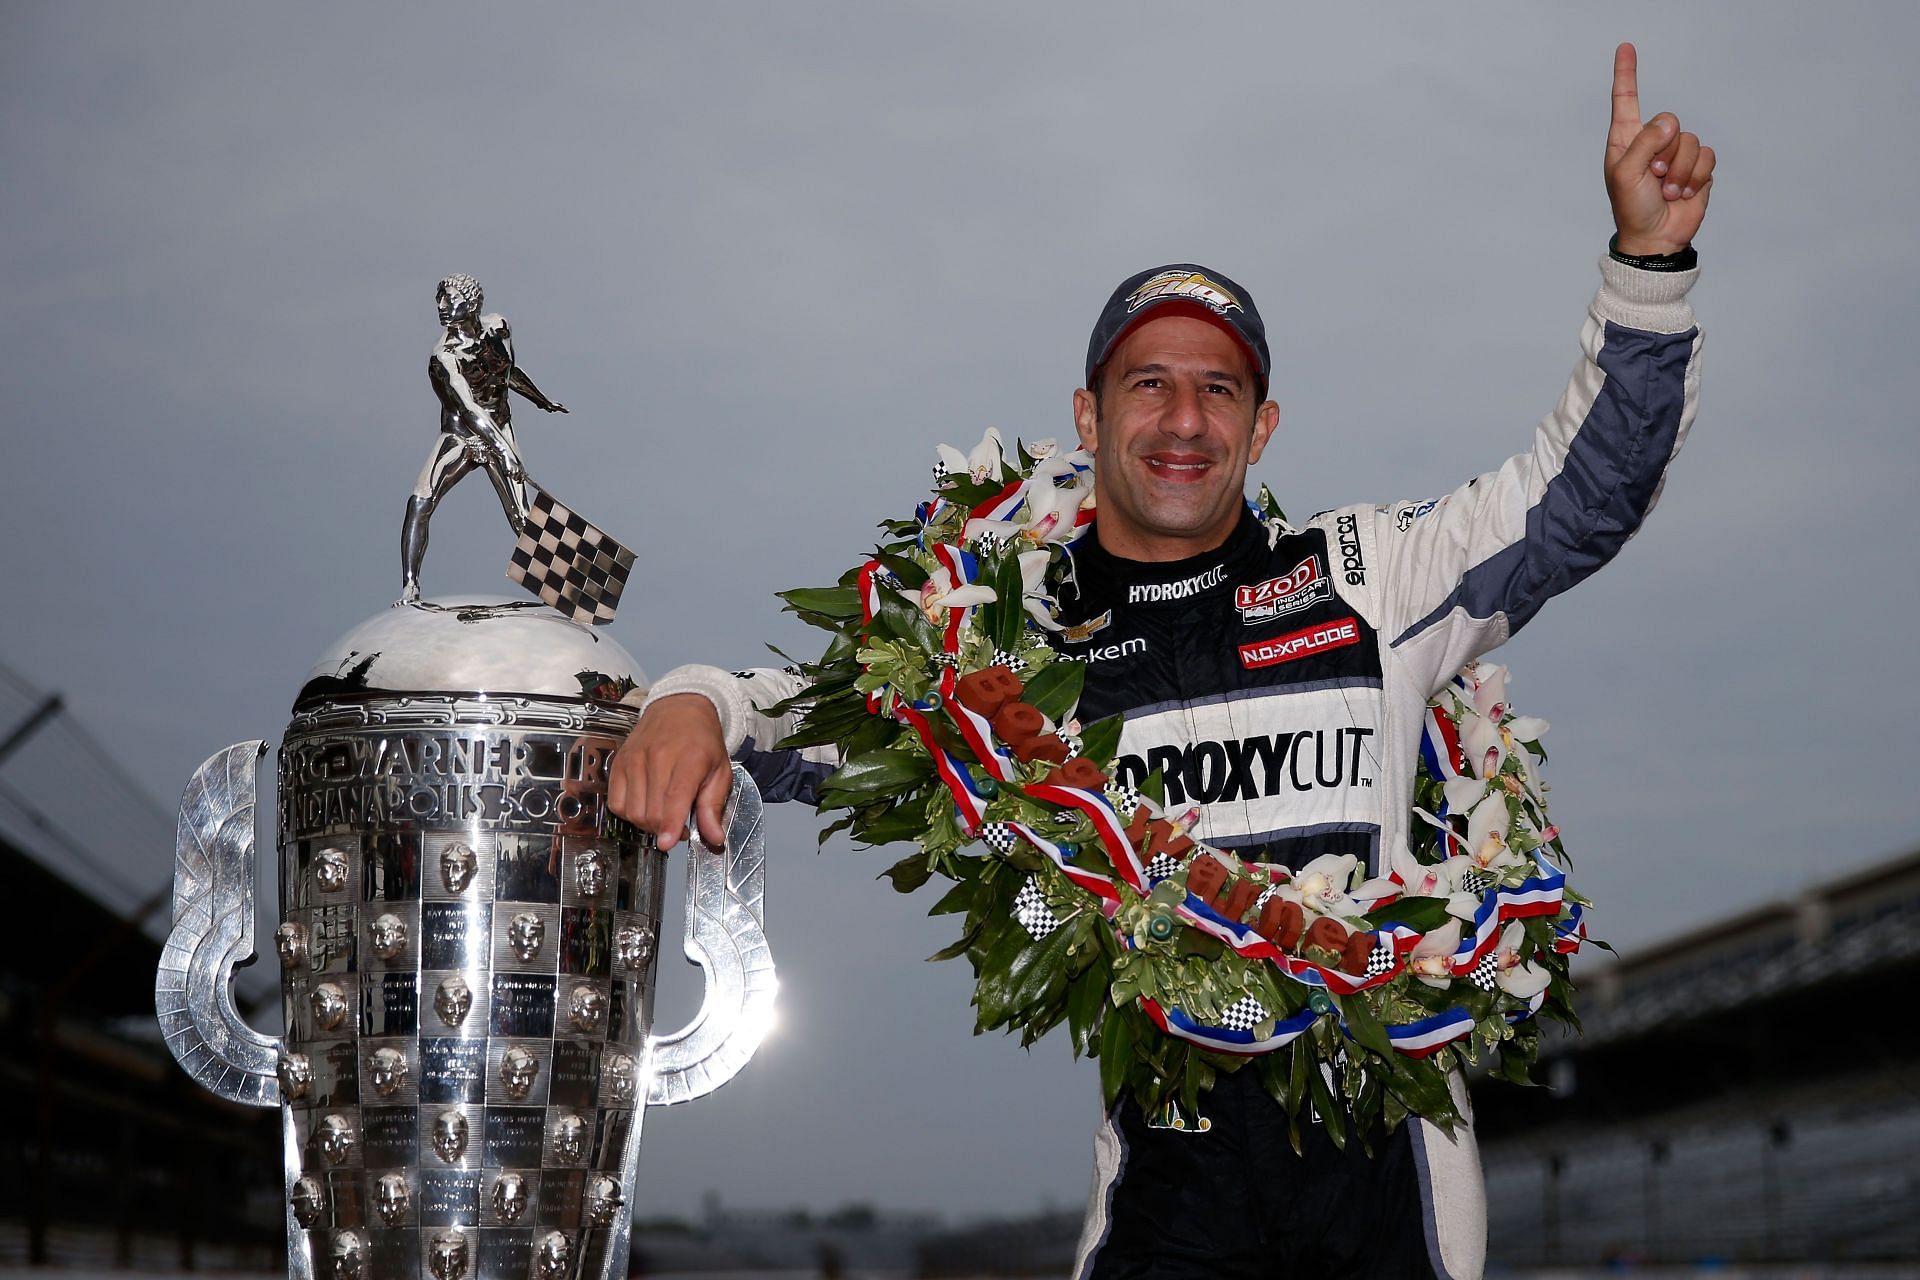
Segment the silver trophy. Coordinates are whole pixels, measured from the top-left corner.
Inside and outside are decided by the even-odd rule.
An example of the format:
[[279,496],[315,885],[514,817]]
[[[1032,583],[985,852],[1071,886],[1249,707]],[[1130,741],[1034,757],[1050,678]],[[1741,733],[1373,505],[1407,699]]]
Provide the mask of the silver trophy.
[[155,985],[159,1020],[172,1053],[199,1083],[229,1101],[282,1108],[289,1274],[295,1280],[552,1280],[625,1276],[643,1108],[697,1099],[730,1079],[752,1055],[768,1027],[777,983],[763,930],[761,799],[737,765],[723,849],[688,842],[685,953],[706,970],[706,1001],[689,1026],[669,1036],[652,1033],[656,951],[667,859],[648,838],[605,811],[605,766],[639,714],[618,698],[645,680],[632,658],[603,634],[532,600],[460,602],[406,600],[356,627],[323,654],[300,691],[278,755],[279,922],[274,935],[285,1007],[285,1037],[259,1034],[235,1012],[231,977],[252,956],[256,766],[270,748],[260,740],[233,745],[206,761],[188,784],[178,821],[173,922]]

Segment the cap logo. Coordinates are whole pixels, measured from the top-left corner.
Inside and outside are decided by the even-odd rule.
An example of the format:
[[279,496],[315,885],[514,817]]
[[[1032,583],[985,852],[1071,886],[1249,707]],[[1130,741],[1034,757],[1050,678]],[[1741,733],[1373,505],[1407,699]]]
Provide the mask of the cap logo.
[[1217,313],[1241,310],[1242,304],[1238,298],[1202,273],[1173,270],[1159,273],[1142,283],[1127,299],[1127,309],[1130,314],[1150,301],[1167,298],[1185,298],[1202,303]]

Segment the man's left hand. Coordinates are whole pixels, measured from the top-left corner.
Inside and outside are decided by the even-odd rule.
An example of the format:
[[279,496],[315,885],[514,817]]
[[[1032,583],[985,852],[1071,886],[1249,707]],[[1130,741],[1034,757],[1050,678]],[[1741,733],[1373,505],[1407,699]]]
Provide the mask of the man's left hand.
[[1703,146],[1696,134],[1682,131],[1675,115],[1665,112],[1642,124],[1637,83],[1637,52],[1631,43],[1622,43],[1616,51],[1613,75],[1611,123],[1606,148],[1605,177],[1618,235],[1617,247],[1621,253],[1642,256],[1679,253],[1690,244],[1703,221],[1710,194],[1716,156],[1712,148]]

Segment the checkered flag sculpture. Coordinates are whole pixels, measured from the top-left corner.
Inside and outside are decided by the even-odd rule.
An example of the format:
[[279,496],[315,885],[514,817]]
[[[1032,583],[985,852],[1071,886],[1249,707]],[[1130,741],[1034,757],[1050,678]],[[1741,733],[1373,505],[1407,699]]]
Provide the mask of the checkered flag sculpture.
[[1058,927],[1059,921],[1047,903],[1044,894],[1033,878],[1029,878],[1016,895],[1013,905],[1013,912],[1017,920],[1034,939],[1041,939]]
[[1229,1030],[1248,1031],[1267,1018],[1268,1012],[1264,1006],[1251,995],[1246,995],[1223,1010],[1220,1025]]
[[507,567],[507,576],[550,606],[577,622],[598,625],[612,621],[634,560],[633,552],[535,485],[529,484],[529,516]]

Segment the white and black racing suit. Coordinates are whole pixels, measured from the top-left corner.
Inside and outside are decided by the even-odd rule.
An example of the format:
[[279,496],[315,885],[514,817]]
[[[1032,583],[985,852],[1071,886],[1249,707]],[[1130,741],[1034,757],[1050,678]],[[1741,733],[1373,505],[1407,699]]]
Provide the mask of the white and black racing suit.
[[[1298,530],[1246,516],[1222,547],[1172,564],[1121,561],[1084,537],[1075,552],[1074,584],[1062,591],[1063,652],[1089,664],[1079,718],[1127,713],[1115,772],[1125,781],[1162,771],[1171,807],[1202,806],[1198,835],[1210,844],[1293,866],[1324,852],[1358,853],[1380,872],[1383,852],[1404,845],[1425,703],[1466,662],[1500,645],[1548,600],[1605,564],[1640,527],[1695,414],[1700,336],[1685,298],[1698,272],[1652,273],[1608,259],[1581,338],[1582,357],[1559,403],[1540,425],[1528,450],[1434,501],[1344,507],[1320,514]],[[1450,1137],[1425,1122],[1408,1123],[1375,1159],[1339,1153],[1316,1132],[1304,1158],[1291,1152],[1280,1113],[1246,1071],[1225,1077],[1203,1107],[1214,1124],[1208,1133],[1152,1131],[1130,1103],[1115,1109],[1098,1139],[1080,1276],[1438,1275],[1455,1279],[1480,1275],[1485,1253],[1485,1194],[1470,1126]],[[791,673],[687,667],[668,674],[652,693],[702,692],[716,703],[729,744],[771,798],[809,798],[832,764],[828,754],[769,751],[792,727],[757,712],[797,690]]]

